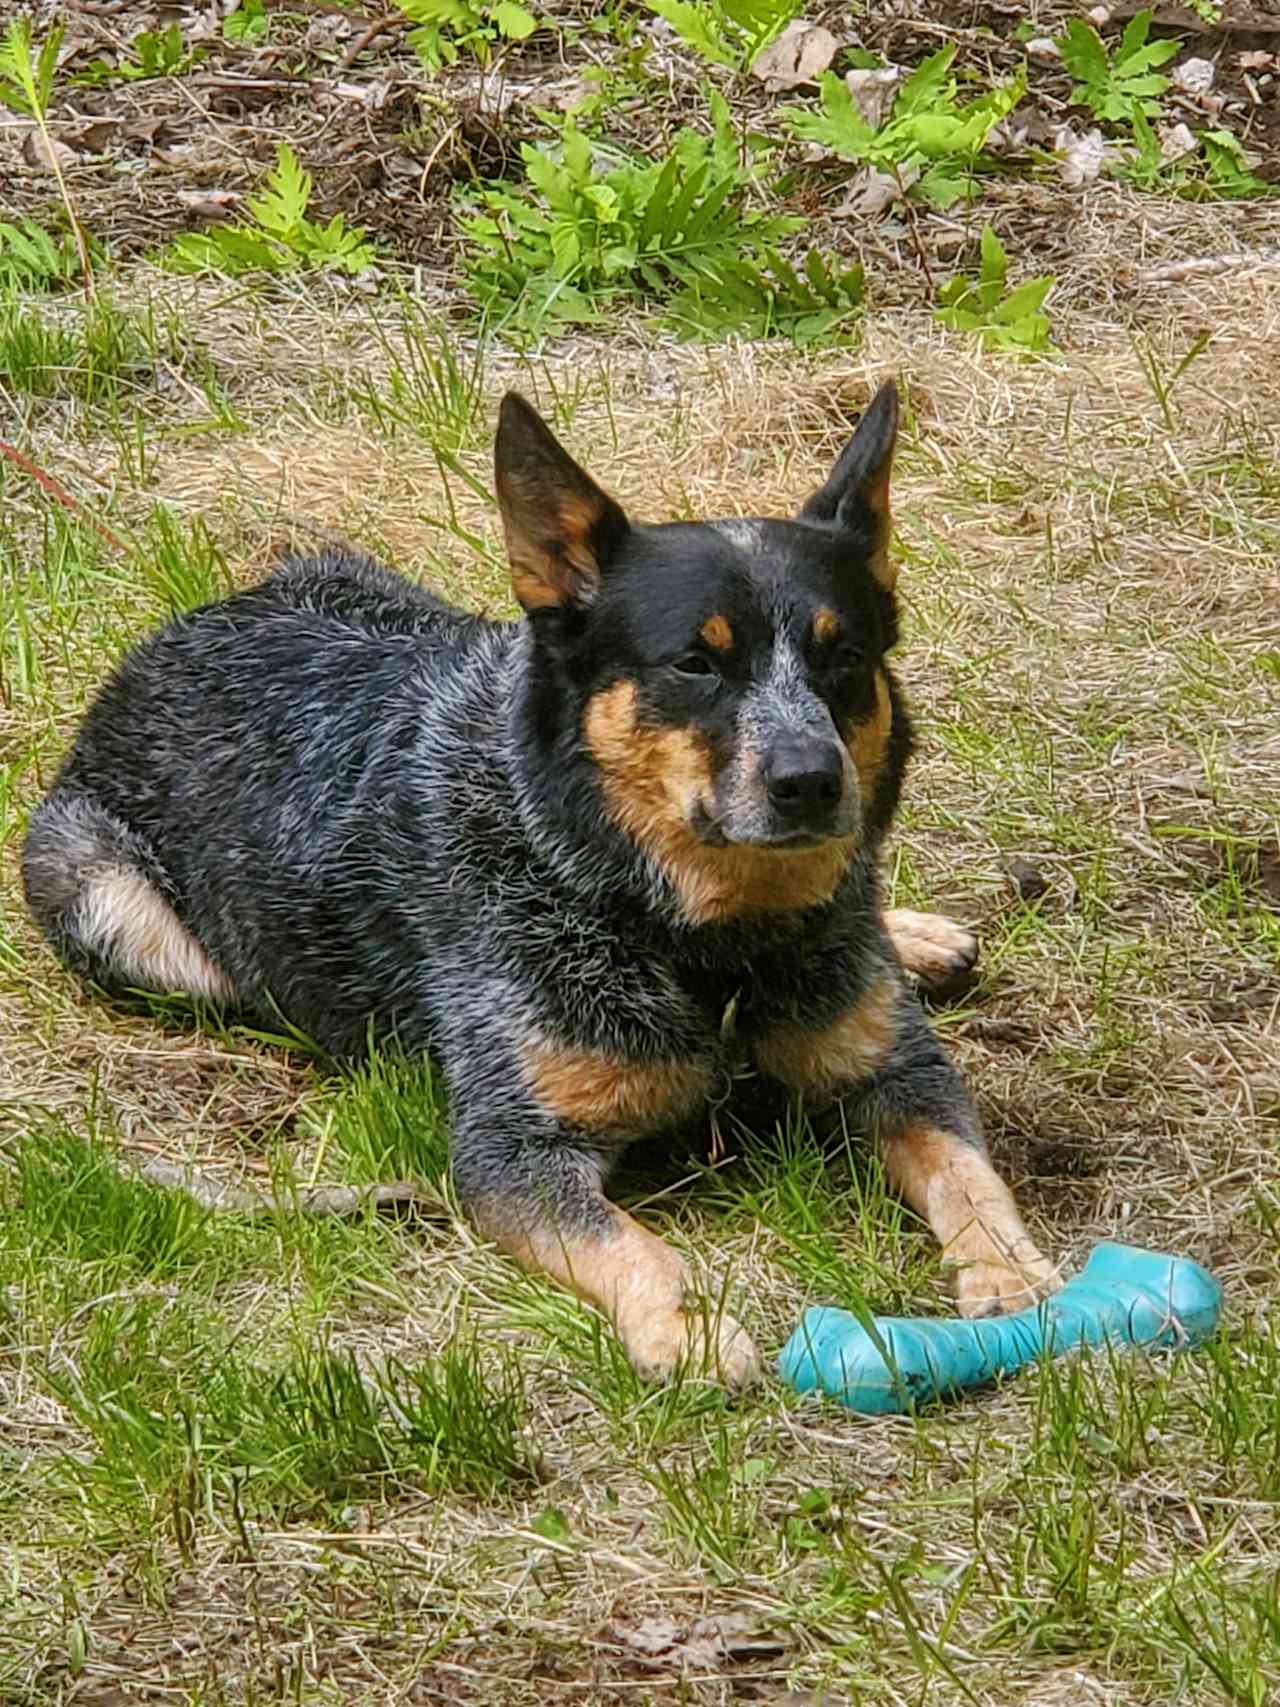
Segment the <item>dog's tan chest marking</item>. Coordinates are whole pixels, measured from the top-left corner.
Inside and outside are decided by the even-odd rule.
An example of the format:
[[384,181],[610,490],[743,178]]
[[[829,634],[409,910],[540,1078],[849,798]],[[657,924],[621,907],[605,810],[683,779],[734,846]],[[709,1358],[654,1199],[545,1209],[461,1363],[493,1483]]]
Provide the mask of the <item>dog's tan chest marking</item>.
[[545,1038],[535,1038],[522,1045],[521,1056],[526,1080],[540,1102],[568,1124],[599,1134],[638,1135],[660,1129],[696,1112],[705,1104],[715,1085],[715,1071],[709,1062],[696,1059],[641,1062],[624,1059],[603,1051],[562,1045]]
[[822,1028],[790,1024],[778,1025],[762,1035],[754,1044],[755,1059],[761,1069],[791,1088],[819,1096],[869,1078],[879,1069],[893,1048],[897,1030],[896,1019],[899,990],[895,980],[887,976],[872,984],[844,1014]]
[[590,699],[584,717],[584,736],[599,768],[606,799],[617,824],[640,848],[656,860],[679,894],[684,919],[695,925],[752,913],[800,910],[831,900],[855,849],[853,839],[832,839],[804,852],[737,846],[714,848],[697,839],[689,820],[699,802],[710,809],[712,780],[705,743],[692,730],[641,726],[636,717],[636,685],[624,680]]
[[182,993],[223,1002],[232,1000],[236,994],[232,983],[203,950],[163,898],[139,872],[122,868],[104,871],[87,881],[79,903],[79,934],[86,946],[113,963],[122,982],[163,994]]

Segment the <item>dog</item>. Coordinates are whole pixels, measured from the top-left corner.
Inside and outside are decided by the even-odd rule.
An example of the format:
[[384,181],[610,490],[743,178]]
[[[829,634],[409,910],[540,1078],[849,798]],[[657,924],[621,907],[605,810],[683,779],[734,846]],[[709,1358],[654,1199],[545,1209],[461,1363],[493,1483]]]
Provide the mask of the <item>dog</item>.
[[969,933],[934,915],[883,912],[877,867],[913,739],[903,697],[885,658],[898,639],[888,497],[899,405],[893,382],[877,393],[826,481],[792,518],[634,525],[518,394],[503,399],[495,446],[496,488],[521,621],[470,616],[366,559],[338,553],[288,561],[259,586],[177,618],[127,656],[92,706],[52,791],[33,814],[23,853],[27,902],[62,960],[106,991],[174,992],[293,1023],[335,1058],[361,1056],[371,1036],[435,1056],[448,1087],[455,1191],[478,1230],[529,1269],[549,1274],[607,1315],[637,1369],[658,1378],[690,1361],[732,1387],[758,1374],[757,1351],[736,1321],[698,1306],[682,1259],[604,1194],[610,1168],[632,1140],[678,1129],[710,1106],[733,1055],[813,1111],[832,1108],[878,1143],[889,1182],[929,1224],[956,1272],[959,1310],[972,1316],[1021,1306],[1053,1285],[1053,1274],[987,1157],[972,1100],[928,1025],[903,969],[934,977],[972,962]]

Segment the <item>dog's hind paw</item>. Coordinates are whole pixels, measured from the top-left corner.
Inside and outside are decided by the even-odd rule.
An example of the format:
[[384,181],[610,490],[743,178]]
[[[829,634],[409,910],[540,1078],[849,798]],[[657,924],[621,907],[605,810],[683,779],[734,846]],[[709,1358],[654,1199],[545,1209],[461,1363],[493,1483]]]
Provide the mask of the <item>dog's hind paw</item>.
[[974,933],[962,925],[942,915],[917,912],[909,909],[893,909],[885,912],[883,919],[884,927],[903,966],[907,971],[931,986],[944,986],[964,977],[974,968],[978,955],[978,942]]
[[670,1378],[679,1369],[692,1376],[712,1379],[731,1389],[742,1389],[756,1382],[762,1374],[762,1361],[750,1337],[736,1320],[726,1314],[684,1309],[652,1312],[642,1321],[618,1325],[621,1339],[636,1370],[646,1379],[661,1380]]

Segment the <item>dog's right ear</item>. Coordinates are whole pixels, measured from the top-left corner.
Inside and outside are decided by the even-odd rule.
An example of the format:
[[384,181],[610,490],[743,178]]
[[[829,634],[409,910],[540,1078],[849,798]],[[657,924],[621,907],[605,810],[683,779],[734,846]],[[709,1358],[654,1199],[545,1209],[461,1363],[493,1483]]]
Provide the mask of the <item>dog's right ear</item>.
[[801,508],[798,519],[826,525],[861,537],[874,578],[888,591],[892,590],[896,573],[887,556],[891,527],[889,492],[890,475],[897,436],[899,407],[896,383],[889,381],[882,385],[865,411],[825,484]]
[[589,605],[597,591],[600,575],[630,526],[620,506],[568,455],[539,415],[523,397],[512,391],[502,400],[495,446],[495,483],[511,567],[513,592],[526,612]]

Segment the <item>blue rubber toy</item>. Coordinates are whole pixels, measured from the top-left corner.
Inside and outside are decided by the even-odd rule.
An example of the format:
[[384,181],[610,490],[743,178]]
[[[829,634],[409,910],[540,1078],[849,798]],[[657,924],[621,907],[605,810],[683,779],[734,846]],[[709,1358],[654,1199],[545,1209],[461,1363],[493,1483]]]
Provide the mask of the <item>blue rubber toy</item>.
[[1215,1278],[1195,1262],[1105,1241],[1093,1250],[1082,1272],[1045,1301],[1008,1316],[980,1319],[918,1320],[874,1317],[869,1327],[848,1311],[832,1307],[811,1307],[779,1355],[779,1373],[799,1393],[817,1389],[857,1412],[872,1414],[899,1413],[1012,1373],[1038,1360],[1045,1350],[1056,1356],[1081,1346],[1113,1345],[1184,1349],[1199,1345],[1213,1333],[1220,1316],[1223,1289]]

